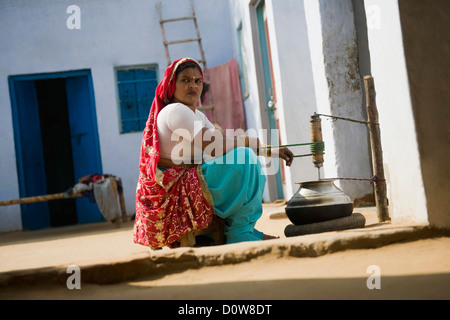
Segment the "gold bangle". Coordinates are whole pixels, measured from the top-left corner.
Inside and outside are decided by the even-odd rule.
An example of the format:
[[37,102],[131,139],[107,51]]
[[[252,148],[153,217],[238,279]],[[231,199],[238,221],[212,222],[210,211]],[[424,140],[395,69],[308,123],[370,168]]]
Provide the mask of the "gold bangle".
[[271,147],[272,146],[263,144],[262,146],[261,144],[260,151],[260,155],[267,157],[271,157]]

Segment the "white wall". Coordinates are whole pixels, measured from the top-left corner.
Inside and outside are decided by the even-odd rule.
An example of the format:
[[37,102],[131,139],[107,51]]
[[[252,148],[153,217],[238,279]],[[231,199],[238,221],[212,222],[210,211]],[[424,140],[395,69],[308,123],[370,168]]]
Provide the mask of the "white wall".
[[[138,174],[139,151],[142,133],[119,134],[118,106],[114,70],[114,66],[149,64],[159,64],[160,80],[167,64],[156,8],[157,0],[99,0],[95,1],[83,0],[75,1],[81,10],[81,30],[69,30],[66,26],[66,21],[70,15],[65,12],[67,8],[73,1],[42,0],[38,1],[14,0],[5,0],[0,3],[0,96],[0,175],[0,201],[19,197],[10,101],[7,80],[8,75],[28,74],[83,69],[91,69],[93,80],[103,171],[121,177],[124,185],[125,199],[128,214],[134,214],[135,192]],[[229,10],[227,1],[217,0],[195,0],[194,4],[209,68],[234,58],[231,42]],[[0,231],[21,229],[20,207],[16,205],[8,207],[0,207]],[[181,0],[164,0],[162,6],[164,18],[190,15],[189,1]],[[200,59],[197,47],[178,45],[173,52],[172,61],[181,56],[189,56]],[[190,26],[182,25],[176,28],[185,31],[194,28],[192,22]],[[186,34],[179,34],[182,39]]]
[[[316,102],[311,64],[311,60],[303,1],[293,0],[275,1],[266,1],[266,8],[268,20],[270,42],[277,101],[276,106],[276,113],[280,123],[280,133],[282,144],[293,144],[311,141],[310,126],[309,120],[316,110]],[[303,181],[317,180],[317,170],[313,164],[311,157],[300,157],[295,159],[291,168],[286,168],[286,179],[285,198],[289,200],[299,187],[296,183]],[[290,147],[296,155],[310,153],[309,146],[304,147]]]
[[[307,35],[303,2],[293,0],[275,1],[267,0],[265,4],[269,30],[276,96],[277,97],[276,114],[280,122],[280,135],[283,145],[311,141],[309,119],[316,109],[315,97]],[[252,40],[257,37],[256,28],[251,24],[252,8],[247,1],[240,1],[230,0],[230,6],[232,21],[235,31],[241,23],[249,62],[248,68],[250,96],[244,102],[248,127],[259,131],[263,127],[261,117],[259,90],[264,90],[264,88],[258,89],[256,57],[259,43]],[[297,182],[317,179],[317,172],[310,157],[295,158],[293,165],[289,168],[285,166],[286,185],[284,191],[284,198],[289,200],[298,188]],[[294,147],[290,149],[296,154],[302,154],[309,153],[309,147]],[[266,189],[264,201],[271,201],[269,194]],[[236,42],[234,49],[237,56],[238,48]],[[295,37],[292,36],[292,30],[295,30]]]
[[372,74],[374,78],[383,152],[384,168],[388,187],[389,209],[392,222],[411,221],[422,223],[428,222],[425,192],[422,178],[419,153],[407,74],[398,6],[397,0],[364,0],[368,24],[368,34]]
[[[16,163],[13,128],[12,121],[7,77],[2,76],[0,80],[0,151],[0,200],[6,200],[19,198],[18,179],[16,168]],[[21,229],[22,223],[20,213],[20,208],[17,204],[13,206],[6,206],[0,207],[0,231],[17,230]]]
[[[333,1],[321,0],[304,0],[314,82],[318,113],[361,120],[366,120],[362,106],[363,92],[361,87],[358,63],[358,51],[353,9],[351,0],[337,0]],[[342,120],[332,121],[328,118],[321,116],[323,137],[325,144],[325,150],[323,170],[323,176],[327,178],[370,178],[372,174],[367,126]],[[353,199],[362,198],[373,193],[373,187],[366,181],[339,181],[335,183],[348,195]]]

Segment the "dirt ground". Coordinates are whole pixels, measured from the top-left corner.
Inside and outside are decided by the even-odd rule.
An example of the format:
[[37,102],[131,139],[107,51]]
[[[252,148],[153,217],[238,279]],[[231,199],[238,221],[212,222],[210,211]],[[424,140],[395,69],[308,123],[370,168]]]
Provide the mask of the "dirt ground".
[[[0,299],[103,299],[194,300],[204,299],[235,300],[277,300],[326,299],[450,299],[450,259],[449,255],[450,239],[445,237],[394,244],[375,249],[348,250],[313,258],[302,258],[286,257],[282,259],[266,256],[242,263],[219,266],[204,267],[199,269],[190,269],[162,276],[151,277],[109,285],[83,284],[80,289],[69,290],[65,285],[53,285],[33,287],[8,288],[6,292],[1,288]],[[375,272],[369,266],[377,266],[379,271],[379,288],[376,287]],[[370,289],[367,282],[375,288]]]
[[[417,240],[411,239],[371,249],[343,249],[316,257],[299,257],[275,254],[264,254],[236,263],[219,264],[208,266],[181,268],[174,272],[159,273],[111,284],[81,283],[81,288],[69,290],[65,283],[53,283],[0,287],[0,299],[38,299],[75,300],[79,299],[126,300],[176,300],[180,302],[187,300],[269,300],[334,299],[446,299],[450,299],[450,238],[445,235]],[[123,259],[125,252],[129,255],[149,254],[148,249],[130,243],[130,225],[116,231],[98,230],[70,236],[53,232],[52,238],[44,233],[40,240],[22,236],[20,240],[13,241],[14,235],[0,237],[0,274],[19,268],[26,269],[56,265],[66,265],[89,258],[104,259],[110,261]],[[282,231],[289,221],[275,208],[266,208],[266,217],[261,221],[260,230],[269,233],[279,235],[280,239],[267,241],[265,246],[281,247],[297,242],[297,238],[283,239]],[[224,256],[246,249],[250,244],[218,246],[217,250],[226,250]],[[298,242],[306,243],[306,239],[325,239],[337,234],[323,234],[316,237],[298,238]],[[365,213],[367,219],[366,228],[375,223],[372,212]],[[194,255],[206,253],[199,248],[187,251]],[[344,231],[340,236],[350,233],[357,234],[357,231]],[[268,217],[279,213],[279,217]]]

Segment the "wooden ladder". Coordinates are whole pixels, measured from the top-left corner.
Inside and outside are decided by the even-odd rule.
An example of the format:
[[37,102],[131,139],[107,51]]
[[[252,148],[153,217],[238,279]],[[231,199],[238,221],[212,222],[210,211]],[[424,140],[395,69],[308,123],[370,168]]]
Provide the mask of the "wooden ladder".
[[[157,5],[159,15],[159,19],[165,50],[167,62],[169,66],[172,62],[170,56],[169,49],[169,45],[179,44],[191,42],[197,42],[201,56],[197,61],[203,65],[205,80],[208,87],[207,93],[208,95],[210,105],[205,106],[203,105],[198,108],[200,110],[212,110],[213,122],[216,122],[216,120],[212,95],[209,86],[209,81],[207,69],[207,64],[202,44],[202,40],[200,34],[196,16],[194,6],[192,0],[190,0],[191,12],[191,16],[187,16],[183,17],[168,19],[163,19],[162,15],[161,6],[161,2],[158,2]],[[184,20],[192,20],[196,31],[196,38],[183,39],[179,40],[172,41],[168,41],[165,33],[164,24],[174,22],[182,21]]]

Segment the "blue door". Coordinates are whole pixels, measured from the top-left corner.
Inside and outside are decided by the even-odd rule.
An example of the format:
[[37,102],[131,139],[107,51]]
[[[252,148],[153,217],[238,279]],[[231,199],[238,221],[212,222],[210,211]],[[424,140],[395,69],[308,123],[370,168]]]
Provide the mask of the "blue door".
[[[52,188],[55,178],[60,176],[59,172],[64,171],[70,168],[70,186],[75,185],[80,177],[90,174],[102,173],[92,80],[89,70],[49,74],[17,76],[9,77],[16,154],[19,183],[20,197],[27,197],[52,193],[64,192],[66,189],[55,192]],[[49,82],[56,79],[61,85],[59,90],[66,92],[54,92],[47,96],[58,96],[61,109],[57,110],[52,114],[66,113],[67,138],[62,141],[60,136],[57,143],[70,148],[61,148],[62,152],[70,153],[61,158],[71,163],[58,168],[54,166],[58,161],[49,162],[48,150],[55,144],[48,132],[44,116],[49,117],[49,111],[43,112],[43,89],[42,82]],[[49,201],[21,205],[23,229],[35,230],[53,226],[51,216],[57,214],[53,205],[49,211]],[[96,204],[85,197],[75,199],[76,209],[76,216],[75,223],[101,222],[103,218]],[[67,201],[65,200],[53,200],[52,205],[56,201]],[[65,103],[60,104],[62,96]]]
[[[94,99],[90,74],[87,76],[81,76],[71,77],[66,79],[66,90],[69,118],[73,163],[74,175],[77,179],[90,174],[102,174],[102,169],[101,164],[100,155]],[[92,202],[86,197],[77,198],[77,207],[78,223],[98,222],[103,219],[96,203]]]
[[[40,124],[36,90],[34,81],[10,81],[10,91],[12,104],[14,133],[17,165],[18,169],[19,187],[19,191],[20,197],[29,197],[47,194],[46,182]],[[38,203],[22,204],[21,206],[22,220],[23,228],[31,230],[45,228],[50,226],[50,221],[48,204],[44,202],[36,202]]]

